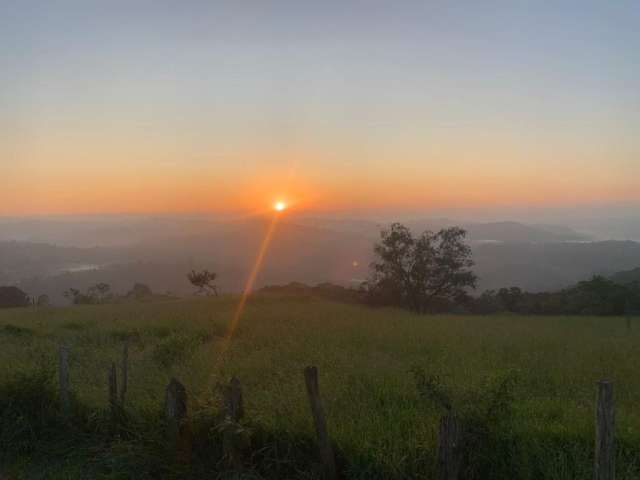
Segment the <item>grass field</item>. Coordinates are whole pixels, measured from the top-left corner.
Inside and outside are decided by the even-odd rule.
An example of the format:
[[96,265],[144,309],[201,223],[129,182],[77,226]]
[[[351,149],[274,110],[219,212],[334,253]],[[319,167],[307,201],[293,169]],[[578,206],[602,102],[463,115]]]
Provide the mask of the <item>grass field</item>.
[[[309,298],[265,295],[251,299],[226,351],[223,337],[237,305],[237,297],[152,303],[0,311],[0,347],[1,471],[14,478],[156,478],[171,477],[316,478],[314,434],[302,373],[305,365],[317,365],[329,426],[344,478],[434,478],[436,432],[442,411],[417,388],[418,371],[452,398],[454,406],[474,428],[462,478],[531,479],[592,478],[596,381],[607,377],[615,382],[618,448],[617,473],[619,479],[640,479],[640,319],[632,319],[630,330],[624,318],[481,316],[419,316],[393,309],[372,309]],[[220,406],[219,385],[235,375],[241,379],[245,395],[246,429],[251,440],[242,474],[224,470],[214,422]],[[187,386],[194,434],[194,458],[190,466],[178,465],[162,452],[161,418],[164,389],[172,376]],[[106,431],[107,371],[112,361],[119,362],[124,339],[130,342],[130,371],[126,427],[114,436]],[[70,383],[77,403],[75,424],[65,428],[55,419],[57,348],[62,341],[70,347]],[[39,404],[39,394],[50,396]]]

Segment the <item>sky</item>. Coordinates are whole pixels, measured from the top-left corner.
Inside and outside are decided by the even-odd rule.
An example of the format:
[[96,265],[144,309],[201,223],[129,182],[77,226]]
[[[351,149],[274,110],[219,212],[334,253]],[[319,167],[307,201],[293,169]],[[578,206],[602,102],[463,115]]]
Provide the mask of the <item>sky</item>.
[[260,211],[279,199],[300,210],[317,211],[342,209],[422,211],[500,206],[535,208],[640,202],[640,2],[630,1],[301,1],[55,1],[38,2],[5,0],[0,3],[0,215],[163,212]]

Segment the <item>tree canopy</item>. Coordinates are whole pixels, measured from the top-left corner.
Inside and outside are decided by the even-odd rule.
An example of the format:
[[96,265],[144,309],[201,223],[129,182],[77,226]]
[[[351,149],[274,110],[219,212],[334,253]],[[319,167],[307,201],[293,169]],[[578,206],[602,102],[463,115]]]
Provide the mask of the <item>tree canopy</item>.
[[5,308],[24,307],[30,305],[30,300],[27,294],[17,287],[13,286],[0,286],[0,308]]
[[398,223],[393,223],[389,229],[381,231],[381,241],[374,246],[375,261],[371,264],[371,277],[367,284],[368,293],[381,303],[398,305],[422,313],[436,309],[440,305],[449,304],[457,298],[466,294],[466,290],[476,286],[476,276],[470,268],[474,265],[471,255],[471,248],[464,242],[466,231],[457,227],[443,229],[436,233],[426,231],[416,238],[408,228]]
[[214,283],[217,277],[216,273],[205,270],[197,272],[193,269],[187,276],[191,284],[198,288],[196,294],[205,294],[209,295],[213,294],[217,296],[218,294],[217,286]]
[[86,293],[83,293],[79,290],[74,288],[70,288],[62,294],[74,305],[88,304],[104,304],[113,302],[115,297],[111,290],[111,285],[102,282],[92,286],[87,289]]
[[153,296],[153,292],[149,286],[145,284],[141,283],[135,283],[132,289],[127,293],[126,297],[131,298],[137,300],[142,300]]

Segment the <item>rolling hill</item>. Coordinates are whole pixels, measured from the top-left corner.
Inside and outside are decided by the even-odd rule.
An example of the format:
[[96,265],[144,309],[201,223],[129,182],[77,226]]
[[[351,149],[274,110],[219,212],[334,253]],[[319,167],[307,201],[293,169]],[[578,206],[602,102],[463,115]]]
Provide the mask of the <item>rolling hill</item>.
[[[223,292],[236,292],[242,290],[269,228],[270,217],[227,221],[204,219],[151,219],[138,227],[129,222],[124,230],[110,224],[111,231],[130,232],[129,242],[126,235],[118,237],[118,246],[73,247],[14,241],[0,242],[0,284],[18,284],[32,295],[45,293],[60,303],[62,291],[71,287],[85,288],[98,282],[108,282],[119,292],[127,291],[134,282],[144,282],[160,293],[186,294],[193,290],[184,276],[191,269],[209,268],[219,273],[219,286]],[[560,289],[595,274],[609,275],[640,264],[640,244],[633,242],[587,242],[581,235],[567,228],[519,224],[515,221],[467,225],[479,279],[478,291],[512,285],[533,291]],[[356,285],[367,277],[373,246],[383,225],[366,221],[293,218],[280,221],[274,232],[259,271],[256,287],[297,281],[309,284],[328,282],[344,285]],[[436,229],[450,225],[452,221],[441,219],[410,223],[415,230],[426,228]],[[111,244],[115,237],[110,236],[107,243]]]

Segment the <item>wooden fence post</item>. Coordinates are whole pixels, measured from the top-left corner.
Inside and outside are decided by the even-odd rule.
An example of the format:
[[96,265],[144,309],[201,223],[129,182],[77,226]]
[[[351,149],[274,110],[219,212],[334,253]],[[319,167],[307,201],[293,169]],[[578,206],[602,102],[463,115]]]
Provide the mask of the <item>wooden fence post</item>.
[[596,419],[595,453],[594,480],[614,480],[615,476],[615,409],[613,393],[613,383],[607,380],[598,381],[598,385]]
[[71,410],[70,402],[69,383],[68,348],[64,345],[60,345],[59,350],[59,385],[61,406],[63,415],[67,418],[70,416]]
[[237,432],[236,429],[238,422],[244,417],[243,399],[241,383],[237,377],[233,377],[228,385],[225,385],[223,391],[223,407],[225,415],[225,427],[223,433],[223,448],[225,456],[230,465],[235,468],[242,468],[242,448],[238,446]]
[[191,434],[187,417],[188,412],[187,407],[187,395],[185,387],[176,379],[172,378],[165,391],[165,416],[168,428],[167,433],[170,447],[177,456],[178,460],[184,463],[188,463],[191,458]]
[[438,480],[457,480],[462,462],[462,443],[463,431],[461,423],[452,411],[448,411],[441,419],[439,428],[438,443],[438,451],[437,466],[438,466]]
[[120,404],[122,408],[124,408],[125,400],[128,384],[128,342],[126,339],[123,347],[122,362],[121,370],[122,368],[122,382],[120,394]]
[[316,366],[309,366],[304,369],[304,376],[312,414],[318,439],[319,450],[324,472],[324,476],[326,480],[333,480],[338,478],[333,448],[327,431],[325,414],[319,391],[318,372]]
[[113,430],[115,431],[118,419],[118,404],[117,381],[117,374],[116,365],[113,361],[108,373],[108,398],[111,417],[111,425]]
[[237,377],[233,377],[231,380],[229,385],[224,388],[224,405],[225,413],[233,422],[237,422],[243,418],[244,414],[243,399],[241,383]]

